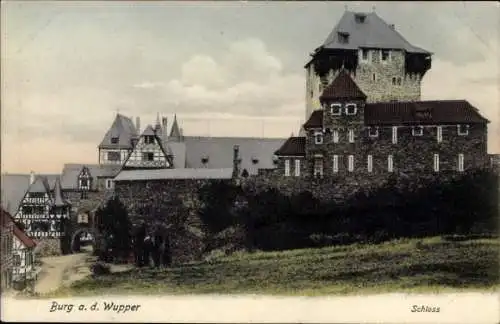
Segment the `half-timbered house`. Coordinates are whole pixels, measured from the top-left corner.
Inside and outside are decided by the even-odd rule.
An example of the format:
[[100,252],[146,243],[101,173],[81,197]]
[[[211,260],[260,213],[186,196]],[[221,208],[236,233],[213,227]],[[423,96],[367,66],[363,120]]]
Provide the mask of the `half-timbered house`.
[[35,256],[34,251],[36,244],[27,234],[18,227],[14,225],[13,234],[14,234],[13,243],[13,270],[12,277],[13,281],[18,281],[31,280],[35,279],[36,271],[34,263]]
[[168,147],[165,140],[160,137],[162,133],[159,130],[160,128],[158,123],[155,131],[151,125],[147,126],[139,138],[134,148],[127,158],[123,166],[124,169],[159,169],[172,168],[173,164],[172,159],[173,159],[172,152],[168,150]]
[[1,224],[1,266],[1,288],[2,290],[10,288],[12,282],[13,264],[13,253],[12,255],[14,223],[12,218],[10,214],[5,210],[1,208],[0,220]]

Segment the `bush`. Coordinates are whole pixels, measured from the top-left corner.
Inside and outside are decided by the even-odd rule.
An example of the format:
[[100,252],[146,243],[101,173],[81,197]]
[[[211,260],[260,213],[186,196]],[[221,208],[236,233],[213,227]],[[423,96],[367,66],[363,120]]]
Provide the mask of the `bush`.
[[97,276],[110,274],[111,273],[110,266],[102,262],[96,262],[90,266],[90,269],[93,276]]

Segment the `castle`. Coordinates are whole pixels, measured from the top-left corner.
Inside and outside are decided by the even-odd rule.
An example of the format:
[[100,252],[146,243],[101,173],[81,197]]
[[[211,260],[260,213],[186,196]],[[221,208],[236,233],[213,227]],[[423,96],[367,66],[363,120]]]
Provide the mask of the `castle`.
[[330,174],[360,173],[373,174],[384,172],[437,172],[445,170],[463,171],[467,169],[487,166],[490,162],[487,152],[487,121],[477,109],[464,100],[421,101],[421,81],[431,66],[431,53],[409,43],[398,33],[393,25],[389,25],[374,13],[357,13],[346,11],[322,46],[315,50],[305,67],[307,71],[306,88],[306,121],[301,131],[301,136],[289,138],[276,153],[279,158],[279,169],[281,175],[304,177],[310,176],[319,177]]
[[148,202],[154,197],[172,206],[172,201],[187,200],[200,180],[228,179],[269,174],[283,178],[320,178],[332,175],[337,177],[352,175],[368,180],[370,175],[415,172],[435,173],[446,170],[459,172],[488,165],[487,142],[487,121],[478,110],[464,100],[421,101],[421,82],[425,74],[431,67],[431,53],[409,43],[398,33],[393,25],[389,25],[374,13],[357,13],[346,11],[322,46],[315,50],[306,66],[306,119],[299,136],[286,139],[252,138],[227,138],[185,136],[175,116],[169,133],[167,119],[158,117],[155,124],[141,129],[140,118],[134,119],[118,114],[98,146],[98,164],[66,164],[60,175],[2,175],[2,203],[15,219],[24,225],[29,236],[39,239],[43,238],[54,239],[61,235],[58,225],[61,218],[68,218],[83,228],[91,225],[93,212],[113,194],[117,194],[131,205],[130,216],[148,220]]

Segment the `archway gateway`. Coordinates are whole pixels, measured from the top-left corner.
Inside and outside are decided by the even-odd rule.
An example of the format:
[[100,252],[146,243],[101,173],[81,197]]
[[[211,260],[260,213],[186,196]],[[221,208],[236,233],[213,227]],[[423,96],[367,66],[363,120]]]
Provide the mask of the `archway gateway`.
[[96,238],[97,234],[96,230],[89,226],[79,226],[73,233],[71,237],[71,253],[77,253],[81,252],[82,248],[86,246],[91,246],[94,251],[96,247]]

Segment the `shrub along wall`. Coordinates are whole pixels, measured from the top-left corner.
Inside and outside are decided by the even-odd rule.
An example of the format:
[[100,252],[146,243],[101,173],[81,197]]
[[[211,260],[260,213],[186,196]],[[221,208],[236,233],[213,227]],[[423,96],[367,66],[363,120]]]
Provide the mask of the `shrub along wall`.
[[172,258],[173,263],[180,263],[199,259],[210,250],[222,248],[226,250],[246,249],[277,250],[366,241],[376,242],[392,238],[463,233],[498,233],[498,173],[488,170],[477,170],[465,173],[407,174],[392,174],[372,179],[355,175],[342,178],[302,179],[270,175],[244,178],[239,186],[227,181],[205,180],[176,180],[119,182],[116,186],[117,194],[124,203],[133,224],[138,224],[143,220],[151,229],[160,224],[171,232]]

